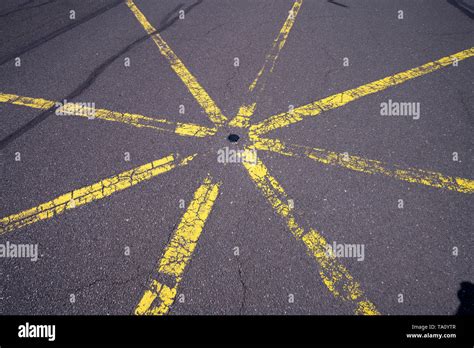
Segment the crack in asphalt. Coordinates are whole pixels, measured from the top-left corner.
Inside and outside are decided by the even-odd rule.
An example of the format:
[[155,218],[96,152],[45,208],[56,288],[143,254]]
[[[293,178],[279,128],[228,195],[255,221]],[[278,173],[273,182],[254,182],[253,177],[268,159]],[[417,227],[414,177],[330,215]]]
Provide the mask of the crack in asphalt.
[[227,97],[228,93],[231,97],[232,95],[232,84],[231,84],[234,79],[239,72],[239,68],[238,67],[234,67],[232,75],[226,80],[224,92],[224,99],[227,100]]
[[330,86],[331,84],[329,83],[330,75],[334,73],[338,72],[342,69],[340,65],[340,61],[333,56],[325,46],[321,46],[322,51],[326,54],[330,61],[332,61],[335,67],[336,68],[331,69],[327,69],[324,74],[323,81],[323,85],[327,85]]
[[113,287],[122,286],[131,282],[136,282],[137,279],[143,276],[142,273],[144,271],[140,272],[140,264],[136,269],[136,273],[129,277],[129,278],[117,280],[113,280],[112,278],[108,277],[99,278],[92,281],[87,284],[72,290],[67,290],[67,293],[70,294],[78,295],[85,291],[89,290],[98,284],[106,281],[108,285]]
[[246,303],[246,299],[247,291],[248,289],[246,284],[245,283],[242,270],[242,266],[240,260],[240,256],[237,257],[238,269],[239,281],[240,281],[242,288],[242,298],[240,307],[239,311],[239,315],[242,315],[245,310]]
[[328,4],[329,3],[336,5],[340,7],[347,8],[348,8],[350,7],[341,3],[339,3],[333,0],[328,0]]

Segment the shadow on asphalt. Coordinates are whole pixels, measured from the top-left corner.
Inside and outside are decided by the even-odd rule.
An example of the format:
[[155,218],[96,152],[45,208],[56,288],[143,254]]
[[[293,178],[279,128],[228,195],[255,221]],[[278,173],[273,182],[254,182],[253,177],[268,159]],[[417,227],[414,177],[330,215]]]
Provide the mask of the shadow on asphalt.
[[333,0],[328,0],[329,3],[336,5],[341,7],[348,8],[349,6],[339,3]]
[[466,0],[448,0],[447,2],[451,5],[457,8],[463,12],[465,14],[472,19],[474,19],[474,6],[467,3]]
[[465,281],[460,284],[460,289],[457,294],[460,301],[460,304],[456,313],[456,315],[474,315],[474,284],[467,281]]

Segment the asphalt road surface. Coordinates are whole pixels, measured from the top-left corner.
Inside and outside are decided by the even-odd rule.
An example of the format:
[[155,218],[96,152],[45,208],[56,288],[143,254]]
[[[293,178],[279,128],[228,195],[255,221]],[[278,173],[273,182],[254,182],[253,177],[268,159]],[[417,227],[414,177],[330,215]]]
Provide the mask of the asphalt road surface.
[[[474,4],[466,0],[407,1],[222,1],[2,0],[0,6],[0,145],[1,151],[0,314],[350,314],[454,314],[466,310],[474,278],[473,198]],[[405,115],[383,115],[383,103],[406,103]],[[219,160],[219,151],[245,151],[246,163],[236,156]],[[237,143],[227,140],[230,133],[239,135]],[[13,257],[14,248],[23,250],[23,257]],[[67,114],[67,106],[86,105]]]

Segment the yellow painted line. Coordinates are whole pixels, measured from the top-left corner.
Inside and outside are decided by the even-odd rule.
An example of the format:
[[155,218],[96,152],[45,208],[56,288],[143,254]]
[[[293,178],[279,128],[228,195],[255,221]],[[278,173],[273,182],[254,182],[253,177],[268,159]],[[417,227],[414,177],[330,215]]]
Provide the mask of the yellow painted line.
[[157,31],[138,8],[132,0],[127,0],[127,5],[148,34],[150,35],[162,54],[168,61],[171,67],[179,77],[206,113],[211,121],[218,126],[222,125],[227,119],[212,99],[187,68],[184,64],[172,50]]
[[250,119],[254,113],[256,106],[256,102],[251,102],[251,104],[245,104],[240,107],[238,111],[236,116],[229,122],[229,126],[233,127],[244,128],[248,128],[250,125]]
[[[144,293],[140,301],[135,310],[135,314],[140,315],[163,315],[168,313],[170,307],[174,302],[177,293],[177,289],[187,265],[190,261],[206,221],[211,211],[215,201],[218,195],[220,183],[212,183],[211,178],[209,176],[200,187],[194,192],[194,197],[182,218],[171,240],[167,246],[164,252],[155,275],[152,279],[149,287]],[[167,284],[159,279],[164,277],[169,280]]]
[[314,117],[325,111],[335,109],[360,98],[386,89],[403,83],[415,78],[431,73],[445,67],[452,65],[456,61],[460,61],[470,58],[474,56],[474,47],[473,47],[457,53],[423,65],[361,86],[341,93],[336,94],[297,108],[290,112],[285,112],[272,116],[261,122],[250,127],[250,133],[251,137],[265,134],[276,129],[288,126],[298,122],[308,117]]
[[352,277],[344,266],[340,264],[328,247],[328,243],[321,234],[314,229],[310,228],[308,233],[296,222],[292,210],[288,204],[288,196],[275,178],[270,175],[266,166],[258,158],[256,166],[249,163],[243,163],[253,181],[269,202],[278,215],[284,219],[288,227],[296,239],[302,241],[306,247],[310,255],[314,257],[319,265],[320,270],[319,274],[323,282],[329,290],[335,297],[352,304],[353,309],[355,314],[366,315],[375,315],[380,314],[373,303],[368,300],[361,289],[360,284]]
[[52,200],[29,209],[0,219],[0,235],[13,230],[44,220],[50,219],[66,211],[109,196],[116,192],[123,190],[161,174],[169,171],[174,168],[186,165],[196,156],[195,154],[182,159],[178,161],[172,154],[171,155],[105,179],[97,183],[77,189],[62,195]]
[[250,119],[254,112],[258,95],[257,93],[261,93],[264,89],[269,75],[272,73],[279,55],[279,54],[284,46],[302,4],[304,0],[296,0],[294,3],[284,24],[276,38],[275,38],[271,49],[266,56],[264,64],[254,81],[253,81],[249,87],[248,101],[240,108],[236,116],[229,124],[230,126],[242,128],[248,128],[250,125]]
[[[129,113],[124,113],[102,109],[93,109],[89,107],[83,106],[79,103],[67,103],[59,108],[59,111],[63,112],[64,116],[76,116],[89,118],[92,114],[94,118],[104,120],[123,123],[140,128],[148,128],[160,131],[172,132],[179,135],[184,136],[204,137],[213,135],[217,132],[217,128],[210,128],[190,123],[175,123],[162,119],[157,119],[141,115]],[[0,93],[0,103],[5,103],[39,109],[47,110],[56,106],[57,102],[40,98],[33,98],[9,94]]]
[[437,172],[430,171],[413,168],[405,168],[401,166],[388,164],[375,160],[367,159],[357,156],[329,151],[324,149],[307,147],[298,145],[288,145],[277,139],[261,139],[253,144],[254,149],[270,151],[287,156],[291,156],[306,157],[321,163],[346,168],[355,171],[371,174],[384,175],[396,179],[413,183],[420,184],[436,188],[445,189],[463,193],[474,193],[474,180],[464,178],[447,176]]

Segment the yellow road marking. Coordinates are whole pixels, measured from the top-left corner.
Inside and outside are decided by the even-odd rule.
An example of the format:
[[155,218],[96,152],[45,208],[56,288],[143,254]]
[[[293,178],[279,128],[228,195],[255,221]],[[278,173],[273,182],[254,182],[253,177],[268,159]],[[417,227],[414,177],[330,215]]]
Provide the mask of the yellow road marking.
[[324,284],[335,297],[349,302],[353,305],[354,313],[362,315],[375,315],[380,314],[373,303],[366,298],[358,282],[356,282],[343,265],[339,263],[330,249],[327,242],[321,234],[312,228],[307,233],[296,221],[290,207],[287,203],[288,197],[284,190],[273,176],[269,174],[268,170],[261,160],[257,160],[257,164],[243,163],[251,178],[269,202],[273,208],[285,221],[288,227],[297,240],[301,240],[306,246],[308,251],[316,260],[320,268],[320,275]]
[[46,110],[55,107],[56,103],[53,101],[47,100],[40,98],[33,98],[15,95],[13,94],[0,93],[0,102],[3,103],[18,105],[38,109]]
[[[59,110],[65,112],[66,116],[76,116],[89,118],[91,114],[95,118],[109,121],[118,122],[141,128],[149,128],[162,131],[172,132],[179,135],[184,136],[204,137],[213,135],[217,132],[217,128],[210,128],[190,123],[175,123],[162,119],[157,119],[136,114],[116,112],[104,109],[94,109],[83,106],[79,103],[67,103],[59,108]],[[0,93],[0,103],[5,103],[45,110],[55,107],[56,102],[39,98],[33,98],[9,94]]]
[[254,143],[253,147],[258,150],[267,150],[287,156],[300,157],[306,157],[318,162],[331,165],[343,167],[352,170],[369,174],[379,174],[388,176],[396,179],[418,184],[465,193],[474,193],[474,180],[457,177],[450,177],[437,172],[429,171],[413,168],[404,168],[398,165],[392,165],[384,163],[380,161],[367,159],[361,157],[340,153],[333,152],[328,150],[297,145],[288,145],[279,140],[262,138]]
[[49,219],[66,211],[109,196],[116,192],[121,191],[132,186],[161,174],[169,171],[174,168],[186,165],[197,155],[195,154],[178,161],[172,154],[168,156],[108,178],[94,184],[77,189],[62,195],[52,200],[27,210],[0,219],[0,235],[5,233],[40,221]]
[[[151,280],[149,288],[144,293],[140,301],[135,310],[135,314],[140,315],[162,315],[166,314],[173,303],[177,293],[177,289],[185,269],[191,258],[205,223],[211,211],[215,201],[218,195],[220,183],[212,183],[211,178],[207,177],[204,182],[196,191],[193,199],[182,218],[171,240],[167,246],[161,259],[155,277]],[[168,279],[169,284],[164,284],[164,282],[159,280],[160,276]]]
[[263,121],[250,127],[250,137],[262,135],[279,128],[285,127],[298,122],[307,117],[313,117],[325,111],[337,108],[363,97],[386,89],[435,71],[444,67],[452,65],[456,61],[460,61],[474,56],[474,47],[473,47],[457,53],[423,65],[416,68],[399,73],[361,86],[341,93],[336,94],[303,106],[294,109],[293,111],[281,113],[270,117]]
[[149,22],[142,12],[137,7],[132,0],[127,0],[127,5],[148,34],[150,35],[162,54],[168,61],[170,63],[171,67],[180,78],[194,97],[204,110],[213,123],[219,126],[223,124],[227,119],[222,113],[219,108],[200,84],[183,63],[171,49],[154,27]]
[[[285,44],[287,38],[302,4],[303,0],[295,1],[283,26],[273,43],[271,50],[266,56],[264,64],[255,79],[249,87],[248,101],[240,108],[236,116],[229,124],[230,126],[244,128],[248,128],[250,124],[250,118],[253,114],[258,96],[257,92],[260,93],[264,90],[268,76],[268,75],[272,73],[280,52]],[[251,93],[255,91],[256,93]]]

